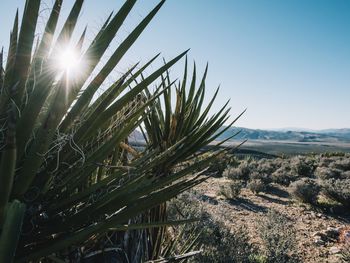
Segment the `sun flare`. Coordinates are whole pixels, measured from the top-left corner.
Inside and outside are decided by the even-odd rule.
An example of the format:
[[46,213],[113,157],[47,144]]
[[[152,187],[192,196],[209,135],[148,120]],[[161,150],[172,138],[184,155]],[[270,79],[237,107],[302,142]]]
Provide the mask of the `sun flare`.
[[58,65],[61,70],[66,71],[70,73],[73,71],[77,71],[79,69],[80,63],[79,57],[77,53],[73,49],[69,48],[67,48],[63,50],[58,55]]

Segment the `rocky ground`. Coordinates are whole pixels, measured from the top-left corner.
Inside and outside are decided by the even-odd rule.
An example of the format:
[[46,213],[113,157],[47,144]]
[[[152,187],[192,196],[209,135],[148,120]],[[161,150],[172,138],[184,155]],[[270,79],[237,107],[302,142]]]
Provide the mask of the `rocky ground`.
[[288,188],[278,185],[272,185],[271,189],[267,193],[263,193],[256,195],[247,189],[243,189],[239,197],[234,200],[227,200],[218,194],[220,186],[228,182],[226,178],[212,178],[192,190],[201,201],[205,210],[215,218],[231,228],[243,227],[248,230],[252,243],[260,244],[259,236],[257,232],[257,225],[263,218],[269,209],[273,209],[287,216],[292,220],[296,231],[299,253],[304,262],[332,263],[341,262],[339,253],[343,245],[339,240],[339,235],[350,234],[350,214],[345,214],[337,215],[330,213],[296,202],[289,197]]

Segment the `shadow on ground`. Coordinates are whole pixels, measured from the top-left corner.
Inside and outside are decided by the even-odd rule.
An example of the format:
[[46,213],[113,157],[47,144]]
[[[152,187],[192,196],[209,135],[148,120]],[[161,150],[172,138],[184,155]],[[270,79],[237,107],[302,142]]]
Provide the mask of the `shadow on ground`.
[[329,217],[331,217],[340,221],[341,222],[349,224],[350,222],[350,209],[345,207],[341,205],[337,205],[329,206],[325,205],[321,205],[317,208],[320,209],[322,213]]
[[233,206],[235,206],[238,208],[244,209],[250,211],[257,213],[260,212],[266,213],[268,209],[264,206],[258,205],[247,199],[238,197],[240,198],[238,198],[233,200],[229,200],[228,203]]
[[281,198],[289,198],[290,196],[288,192],[273,185],[270,185],[267,190],[267,194],[268,192],[269,194],[277,196]]
[[278,204],[285,205],[287,205],[291,202],[286,201],[276,198],[270,197],[266,195],[262,194],[259,194],[258,196],[266,200],[267,201],[272,202]]

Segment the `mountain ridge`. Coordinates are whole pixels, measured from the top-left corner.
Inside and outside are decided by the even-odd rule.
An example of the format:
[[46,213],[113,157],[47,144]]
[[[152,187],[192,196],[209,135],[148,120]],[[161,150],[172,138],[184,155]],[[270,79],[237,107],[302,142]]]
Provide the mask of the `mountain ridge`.
[[[257,129],[253,129],[241,127],[231,127],[226,130],[218,139],[223,139],[233,135],[235,133],[240,132],[236,137],[235,135],[234,140],[240,140],[244,139],[253,140],[280,141],[312,142],[350,142],[350,128],[332,129],[317,130],[313,131],[307,130],[288,130],[290,129],[282,130],[275,130]],[[224,129],[225,127],[221,128]]]

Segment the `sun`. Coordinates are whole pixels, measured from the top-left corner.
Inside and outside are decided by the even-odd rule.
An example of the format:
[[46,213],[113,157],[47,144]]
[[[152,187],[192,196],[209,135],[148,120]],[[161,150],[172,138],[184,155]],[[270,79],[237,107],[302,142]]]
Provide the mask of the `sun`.
[[58,66],[60,70],[65,71],[68,73],[77,73],[78,69],[79,71],[80,64],[80,60],[79,56],[75,50],[71,48],[68,47],[63,49],[57,54]]
[[83,63],[83,59],[81,54],[78,49],[73,47],[69,45],[62,45],[54,51],[53,55],[52,66],[56,73],[56,81],[60,80],[63,75],[68,83],[72,83],[81,79],[84,74],[86,67],[86,63]]

